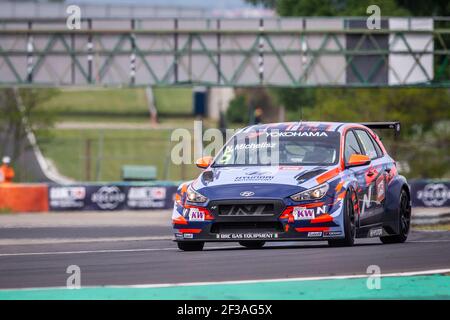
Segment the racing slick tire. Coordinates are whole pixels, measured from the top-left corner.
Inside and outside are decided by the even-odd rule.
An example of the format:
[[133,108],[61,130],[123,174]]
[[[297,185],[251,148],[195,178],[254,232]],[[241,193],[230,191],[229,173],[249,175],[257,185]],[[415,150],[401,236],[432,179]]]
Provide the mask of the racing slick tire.
[[239,243],[240,245],[250,249],[258,249],[263,247],[265,243],[265,241],[239,241]]
[[203,250],[204,244],[204,242],[177,242],[178,247],[180,250],[187,251],[199,251]]
[[327,240],[330,247],[338,247],[353,246],[356,232],[355,214],[354,209],[354,205],[352,199],[352,191],[348,190],[344,199],[343,209],[344,211],[344,233],[345,237],[342,239]]
[[408,236],[410,227],[411,209],[409,197],[406,191],[402,189],[399,200],[399,235],[385,236],[380,237],[381,242],[384,244],[402,243],[405,242]]

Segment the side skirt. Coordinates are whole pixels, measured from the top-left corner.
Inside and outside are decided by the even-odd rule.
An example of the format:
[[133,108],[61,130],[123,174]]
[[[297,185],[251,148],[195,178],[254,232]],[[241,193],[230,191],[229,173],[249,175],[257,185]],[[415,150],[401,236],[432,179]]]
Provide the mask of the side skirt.
[[368,225],[360,227],[356,230],[356,238],[371,238],[378,237],[386,235],[390,235],[389,234],[385,228],[383,228],[383,223],[378,223],[376,224]]

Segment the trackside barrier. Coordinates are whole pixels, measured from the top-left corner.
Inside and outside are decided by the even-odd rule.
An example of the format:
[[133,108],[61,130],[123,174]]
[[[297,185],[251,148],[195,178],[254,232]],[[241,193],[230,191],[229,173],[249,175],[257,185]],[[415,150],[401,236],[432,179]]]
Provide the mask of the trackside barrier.
[[51,184],[18,184],[14,183],[6,184],[0,184],[0,212],[37,212],[60,211],[90,211],[135,210],[168,209],[173,207],[174,196],[177,189],[178,183],[174,182],[158,181],[153,182],[136,182],[124,183],[120,182],[114,183],[82,184],[65,185]]
[[427,180],[410,180],[412,206],[415,208],[412,213],[412,219],[411,221],[413,225],[422,225],[445,224],[450,223],[450,181],[436,180]]
[[413,207],[450,207],[450,181],[430,180],[410,180],[411,193],[412,203]]
[[50,185],[48,190],[49,208],[52,211],[97,210],[101,211],[122,210],[136,210],[165,209],[172,208],[174,197],[178,184],[173,182],[159,181],[153,182],[137,182],[86,184],[62,185]]
[[[116,210],[172,209],[174,196],[179,182],[155,181],[153,182],[116,182],[106,183],[62,185],[54,184],[24,184],[20,183],[0,184],[0,212],[29,212],[103,210],[107,211]],[[450,212],[450,181],[416,180],[410,180],[412,204],[416,208],[413,220],[419,219],[423,223],[433,223],[434,220],[442,222],[442,218],[446,218]]]
[[48,184],[24,184],[8,183],[6,184],[0,184],[0,210],[6,212],[46,212],[49,210],[48,191]]

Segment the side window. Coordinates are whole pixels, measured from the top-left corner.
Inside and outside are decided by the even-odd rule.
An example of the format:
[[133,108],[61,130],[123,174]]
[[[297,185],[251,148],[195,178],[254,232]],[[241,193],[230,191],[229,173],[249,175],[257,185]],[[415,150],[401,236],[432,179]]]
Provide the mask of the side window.
[[378,156],[377,152],[373,143],[370,137],[366,131],[362,130],[355,130],[358,137],[359,138],[364,150],[364,154],[373,159],[377,158]]
[[353,132],[354,131],[349,131],[346,135],[345,141],[344,154],[344,160],[346,164],[352,154],[362,154],[360,147],[356,138]]
[[378,155],[378,157],[379,157],[383,156],[383,152],[381,148],[374,138],[373,137],[369,135],[373,144],[374,144],[376,151]]

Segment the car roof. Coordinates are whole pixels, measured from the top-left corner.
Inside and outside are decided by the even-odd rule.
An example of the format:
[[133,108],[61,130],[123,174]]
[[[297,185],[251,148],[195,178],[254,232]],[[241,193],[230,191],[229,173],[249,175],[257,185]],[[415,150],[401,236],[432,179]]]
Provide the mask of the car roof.
[[362,125],[357,123],[335,122],[329,122],[307,121],[300,121],[296,122],[282,122],[276,123],[260,124],[249,126],[241,130],[244,130],[242,131],[253,130],[257,131],[262,130],[272,130],[277,129],[281,131],[291,130],[300,131],[318,130],[319,131],[331,131],[342,132],[345,128],[353,126],[358,127],[362,127]]

